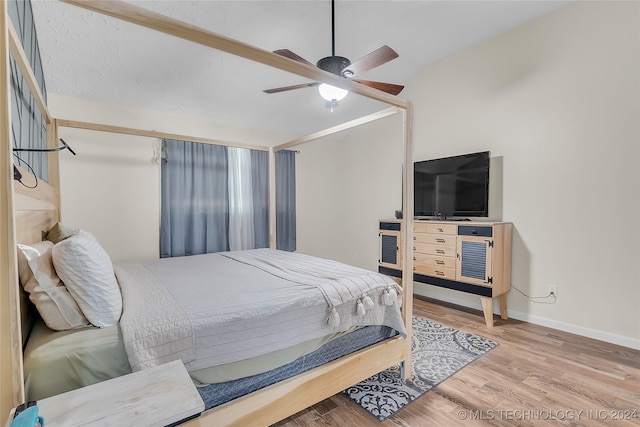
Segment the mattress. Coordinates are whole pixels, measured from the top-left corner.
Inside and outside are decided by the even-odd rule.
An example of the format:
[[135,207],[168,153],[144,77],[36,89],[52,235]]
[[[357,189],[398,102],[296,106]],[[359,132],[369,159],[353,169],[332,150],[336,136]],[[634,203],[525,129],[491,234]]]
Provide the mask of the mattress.
[[[327,336],[303,342],[284,349],[251,358],[246,359],[189,372],[190,375],[196,386],[203,386],[233,381],[264,373],[293,362],[319,349],[323,346],[350,333],[351,331],[327,335]],[[353,329],[355,332],[358,328]]]

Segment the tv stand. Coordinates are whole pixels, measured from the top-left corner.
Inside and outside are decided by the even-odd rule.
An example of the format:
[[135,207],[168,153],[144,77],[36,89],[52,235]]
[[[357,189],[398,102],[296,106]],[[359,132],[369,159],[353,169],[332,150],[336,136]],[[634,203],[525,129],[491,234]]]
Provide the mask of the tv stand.
[[[414,269],[413,280],[419,282],[472,294],[480,296],[487,327],[493,327],[493,298],[498,298],[501,318],[507,320],[507,294],[510,289],[512,223],[502,222],[450,221],[431,220],[414,222],[414,242],[413,249]],[[402,278],[401,253],[402,220],[381,220],[379,230],[379,272],[396,277]]]

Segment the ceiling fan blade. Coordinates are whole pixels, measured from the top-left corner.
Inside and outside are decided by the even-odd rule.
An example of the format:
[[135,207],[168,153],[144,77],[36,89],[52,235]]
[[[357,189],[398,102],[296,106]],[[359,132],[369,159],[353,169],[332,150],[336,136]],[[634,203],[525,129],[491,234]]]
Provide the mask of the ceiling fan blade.
[[400,56],[393,49],[386,45],[385,45],[380,48],[372,52],[360,59],[356,61],[342,71],[343,76],[348,77],[352,77],[374,68],[392,60]]
[[315,66],[315,65],[298,55],[288,49],[279,49],[281,50],[276,50],[272,52],[274,53],[288,58],[308,65]]
[[403,90],[404,86],[395,84],[381,82],[365,80],[361,80],[353,79],[353,81],[357,82],[364,85],[374,88],[393,95],[397,95]]
[[292,90],[304,88],[308,87],[312,87],[320,85],[320,83],[318,82],[314,82],[310,83],[307,83],[289,86],[270,89],[264,90],[262,91],[269,94],[282,92]]

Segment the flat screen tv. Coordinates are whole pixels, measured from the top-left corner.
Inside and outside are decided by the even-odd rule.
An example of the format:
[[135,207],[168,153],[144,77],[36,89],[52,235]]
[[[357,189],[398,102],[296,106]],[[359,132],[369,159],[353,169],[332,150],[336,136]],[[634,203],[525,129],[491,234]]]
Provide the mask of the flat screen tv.
[[465,219],[469,217],[488,217],[490,151],[481,152],[450,157],[414,162],[414,216],[419,219]]

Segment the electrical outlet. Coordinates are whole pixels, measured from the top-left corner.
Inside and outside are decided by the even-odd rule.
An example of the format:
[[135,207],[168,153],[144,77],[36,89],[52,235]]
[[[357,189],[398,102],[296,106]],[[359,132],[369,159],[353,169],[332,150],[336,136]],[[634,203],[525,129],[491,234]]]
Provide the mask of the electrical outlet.
[[557,297],[557,289],[556,285],[551,284],[549,285],[548,286],[548,290],[549,294],[554,296]]

